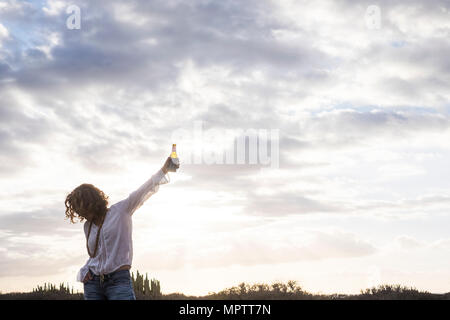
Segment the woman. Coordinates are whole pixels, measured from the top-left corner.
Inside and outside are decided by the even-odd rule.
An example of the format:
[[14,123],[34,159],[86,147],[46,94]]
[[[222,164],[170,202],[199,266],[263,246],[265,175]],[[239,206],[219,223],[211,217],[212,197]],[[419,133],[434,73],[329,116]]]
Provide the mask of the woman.
[[177,170],[180,165],[174,165],[169,156],[162,168],[158,171],[138,189],[130,194],[127,198],[107,208],[108,198],[101,190],[90,184],[83,184],[74,189],[65,199],[66,217],[74,224],[74,219],[87,220],[84,224],[87,251],[90,257],[78,273],[77,280],[84,283],[84,299],[89,300],[136,300],[129,269],[131,268],[133,251],[132,244],[132,215],[148,198],[159,190],[159,185],[169,183],[167,172]]

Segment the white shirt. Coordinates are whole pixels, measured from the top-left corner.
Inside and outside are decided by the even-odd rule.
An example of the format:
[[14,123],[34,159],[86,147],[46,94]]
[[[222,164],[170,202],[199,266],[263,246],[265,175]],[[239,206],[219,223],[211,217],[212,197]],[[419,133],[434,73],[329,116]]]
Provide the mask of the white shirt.
[[[138,189],[130,194],[127,198],[114,204],[108,209],[100,234],[96,257],[88,259],[86,263],[79,271],[76,280],[82,282],[90,268],[95,275],[111,273],[123,265],[131,265],[133,256],[132,237],[132,215],[148,198],[159,190],[159,185],[168,183],[171,179],[160,169]],[[95,244],[98,228],[95,224],[92,224],[90,236],[88,240],[89,251],[93,253],[95,248]],[[87,220],[84,224],[84,231],[87,239],[89,224]]]

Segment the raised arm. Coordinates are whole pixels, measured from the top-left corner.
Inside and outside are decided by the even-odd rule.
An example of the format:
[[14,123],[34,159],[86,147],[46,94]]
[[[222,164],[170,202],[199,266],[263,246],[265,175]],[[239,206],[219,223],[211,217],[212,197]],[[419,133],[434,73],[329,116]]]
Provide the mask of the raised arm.
[[125,210],[131,215],[139,208],[143,205],[146,200],[148,199],[159,190],[159,185],[165,184],[171,181],[167,174],[170,164],[170,158],[167,158],[166,162],[161,169],[160,169],[149,179],[140,187],[136,190],[130,194],[128,198],[124,200]]

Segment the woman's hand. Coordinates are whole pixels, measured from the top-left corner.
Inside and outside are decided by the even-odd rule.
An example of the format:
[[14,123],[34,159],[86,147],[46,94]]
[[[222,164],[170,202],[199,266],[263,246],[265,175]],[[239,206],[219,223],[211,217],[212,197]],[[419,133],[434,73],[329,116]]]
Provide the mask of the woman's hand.
[[179,164],[175,165],[172,161],[170,157],[168,157],[165,162],[162,168],[160,169],[165,173],[163,174],[167,174],[168,171],[169,173],[169,168],[174,168],[174,170],[172,171],[176,172],[176,168],[177,169],[179,168]]
[[91,272],[88,272],[83,280],[83,283],[86,283],[93,278],[91,274]]

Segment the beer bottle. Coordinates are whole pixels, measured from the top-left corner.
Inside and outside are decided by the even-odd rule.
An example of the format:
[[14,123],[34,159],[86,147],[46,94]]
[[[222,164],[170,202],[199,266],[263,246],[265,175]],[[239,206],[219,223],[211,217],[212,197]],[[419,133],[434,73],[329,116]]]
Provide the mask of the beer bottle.
[[170,156],[172,164],[171,165],[168,170],[169,171],[175,172],[177,168],[178,165],[179,167],[179,159],[176,152],[176,144],[173,144],[172,147],[172,151]]

